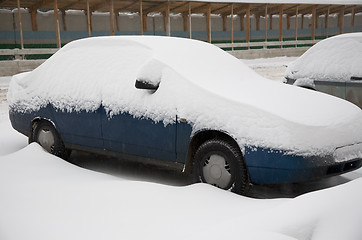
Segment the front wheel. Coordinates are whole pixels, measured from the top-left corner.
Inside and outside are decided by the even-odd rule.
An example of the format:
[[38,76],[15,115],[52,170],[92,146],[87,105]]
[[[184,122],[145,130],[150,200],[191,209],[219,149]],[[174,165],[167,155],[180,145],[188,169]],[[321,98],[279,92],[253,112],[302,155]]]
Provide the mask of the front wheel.
[[54,127],[50,122],[46,121],[42,121],[35,123],[32,129],[32,133],[29,142],[36,142],[40,145],[48,152],[52,154],[62,158],[65,159],[69,156],[68,152],[65,147],[63,142],[60,137],[60,136]]
[[194,158],[195,173],[201,182],[207,183],[226,190],[230,190],[239,194],[246,194],[249,186],[249,179],[247,170],[240,150],[228,142],[221,140],[213,139],[207,141],[200,146],[197,151]]

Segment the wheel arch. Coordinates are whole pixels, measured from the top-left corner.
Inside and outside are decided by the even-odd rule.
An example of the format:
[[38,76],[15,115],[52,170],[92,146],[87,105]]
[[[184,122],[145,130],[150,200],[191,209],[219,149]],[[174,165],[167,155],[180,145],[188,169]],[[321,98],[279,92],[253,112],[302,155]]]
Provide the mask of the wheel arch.
[[40,117],[36,117],[31,121],[29,134],[28,139],[28,143],[30,144],[34,140],[33,138],[34,130],[37,124],[44,121],[45,122],[49,122],[56,130],[59,136],[61,137],[60,133],[59,132],[56,127],[55,123],[50,119]]
[[241,149],[236,140],[236,139],[231,136],[226,132],[225,131],[217,130],[204,129],[197,132],[193,135],[190,141],[188,149],[184,171],[187,173],[192,173],[193,169],[193,162],[195,154],[199,147],[205,142],[212,139],[217,139],[226,141],[233,145],[234,147],[240,151],[242,157],[243,155]]

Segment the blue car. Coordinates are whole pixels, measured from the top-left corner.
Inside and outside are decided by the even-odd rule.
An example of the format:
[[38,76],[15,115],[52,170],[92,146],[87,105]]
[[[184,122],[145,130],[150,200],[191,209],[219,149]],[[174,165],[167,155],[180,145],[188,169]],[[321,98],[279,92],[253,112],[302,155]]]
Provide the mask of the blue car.
[[272,184],[302,182],[344,173],[362,167],[362,113],[359,108],[341,99],[265,79],[247,67],[240,61],[215,46],[199,41],[179,38],[146,36],[116,36],[112,37],[98,37],[74,41],[65,46],[35,70],[13,76],[8,92],[9,114],[13,128],[27,136],[30,142],[37,142],[47,151],[66,160],[72,149],[118,156],[122,159],[158,164],[195,175],[199,181],[242,194],[246,193],[250,184]]

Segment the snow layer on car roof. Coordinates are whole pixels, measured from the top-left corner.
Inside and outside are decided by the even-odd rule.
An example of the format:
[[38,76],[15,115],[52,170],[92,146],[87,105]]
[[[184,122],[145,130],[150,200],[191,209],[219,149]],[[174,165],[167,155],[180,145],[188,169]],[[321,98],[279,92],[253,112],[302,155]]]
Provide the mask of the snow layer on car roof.
[[[361,110],[353,105],[340,99],[264,79],[241,62],[227,53],[212,45],[199,41],[165,37],[121,37],[101,37],[79,40],[68,44],[38,68],[30,73],[14,77],[10,84],[8,96],[11,111],[25,111],[36,110],[50,103],[64,111],[94,111],[101,105],[105,107],[110,118],[115,114],[126,112],[136,117],[145,117],[168,124],[175,123],[176,116],[187,119],[192,126],[194,132],[203,129],[220,129],[233,135],[241,145],[250,145],[268,148],[287,149],[298,154],[330,154],[336,147],[362,141],[362,137],[358,133],[362,131]],[[161,82],[157,92],[135,89],[135,82],[138,76],[156,79],[158,74]]]
[[337,81],[348,81],[352,77],[362,77],[362,33],[352,33],[348,34],[344,34],[329,38],[318,43],[310,49],[299,58],[288,66],[285,76],[293,79],[308,78],[313,80],[330,81],[330,80]]

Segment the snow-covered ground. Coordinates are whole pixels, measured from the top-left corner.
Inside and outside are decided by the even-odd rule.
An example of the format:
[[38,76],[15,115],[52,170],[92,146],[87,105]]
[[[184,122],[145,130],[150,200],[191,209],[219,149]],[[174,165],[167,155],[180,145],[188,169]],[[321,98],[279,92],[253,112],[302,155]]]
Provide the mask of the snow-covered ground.
[[[27,145],[27,139],[12,129],[7,114],[6,91],[10,77],[0,78],[0,236],[0,240],[25,239],[29,240],[84,239],[245,239],[296,239],[301,240],[314,239],[362,239],[362,209],[359,207],[362,201],[362,169],[344,175],[311,183],[276,186],[254,186],[251,193],[252,197],[244,197],[203,184],[189,184],[187,176],[161,169],[135,164],[124,164],[108,158],[80,153],[71,154],[71,164],[45,152],[36,144]],[[281,82],[286,66],[293,58],[247,60],[243,61],[263,76]],[[106,173],[101,173],[78,167],[75,164]]]

